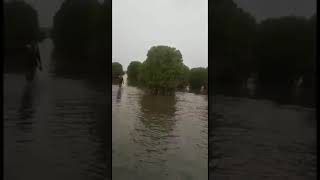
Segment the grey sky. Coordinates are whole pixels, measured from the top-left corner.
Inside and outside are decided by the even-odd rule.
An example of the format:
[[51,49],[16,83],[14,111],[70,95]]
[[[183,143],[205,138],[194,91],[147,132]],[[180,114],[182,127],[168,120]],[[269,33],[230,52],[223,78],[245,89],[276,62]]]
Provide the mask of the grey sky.
[[53,23],[53,18],[55,14],[59,9],[61,5],[64,0],[24,0],[29,3],[38,11],[39,19],[40,26],[49,27],[51,27]]
[[207,67],[208,61],[207,54],[208,12],[207,0],[117,0],[112,3],[113,26],[112,24],[113,34],[113,60],[121,63],[125,70],[131,61],[137,60],[142,62],[146,59],[146,55],[150,47],[157,45],[167,45],[175,47],[181,51],[185,64],[190,67],[198,67],[200,66]]
[[309,17],[313,15],[316,11],[316,7],[317,0],[234,0],[238,5],[240,7],[244,9],[251,14],[256,17],[258,21],[264,19],[272,17],[278,17],[291,15],[300,16],[305,16]]

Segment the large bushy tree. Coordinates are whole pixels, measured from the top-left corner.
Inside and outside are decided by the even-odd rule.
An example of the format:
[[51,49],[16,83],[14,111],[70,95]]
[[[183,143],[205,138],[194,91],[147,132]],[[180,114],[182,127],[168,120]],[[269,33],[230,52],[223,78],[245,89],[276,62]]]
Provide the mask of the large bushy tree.
[[96,32],[99,31],[103,34],[102,32],[104,29],[97,26],[104,26],[102,21],[104,14],[103,9],[100,4],[97,0],[65,0],[56,14],[55,13],[53,26],[52,35],[56,48],[61,49],[71,50],[75,50],[79,52],[86,52],[90,46],[97,41],[98,38],[102,38],[100,34]]
[[268,87],[292,87],[294,80],[308,72],[313,65],[314,57],[314,46],[312,33],[309,28],[308,19],[301,17],[282,17],[284,18],[268,19],[262,22],[258,27],[256,43],[254,47],[255,57],[257,58],[258,64],[257,68],[262,85]]
[[198,91],[203,86],[205,87],[207,84],[208,77],[208,73],[207,69],[202,67],[197,67],[199,68],[192,68],[190,71],[189,75],[189,79],[190,89]]
[[212,23],[209,23],[209,31],[210,35],[209,46],[211,48],[209,51],[211,59],[209,60],[214,63],[211,76],[216,84],[224,85],[225,84],[239,84],[252,70],[251,66],[253,61],[252,56],[252,45],[255,37],[256,21],[252,16],[241,9],[231,0],[215,0],[210,3],[210,9],[209,19]]
[[149,49],[147,55],[147,59],[143,63],[141,71],[141,81],[148,87],[153,90],[154,94],[163,93],[169,93],[174,91],[177,87],[179,83],[179,79],[181,76],[184,67],[183,64],[182,54],[176,48],[165,46],[155,46]]
[[142,63],[139,61],[131,61],[127,69],[128,82],[131,83],[136,83],[138,82],[139,74],[141,69]]
[[124,75],[124,73],[123,68],[121,64],[117,62],[113,62],[112,65],[112,76],[114,77],[118,77]]

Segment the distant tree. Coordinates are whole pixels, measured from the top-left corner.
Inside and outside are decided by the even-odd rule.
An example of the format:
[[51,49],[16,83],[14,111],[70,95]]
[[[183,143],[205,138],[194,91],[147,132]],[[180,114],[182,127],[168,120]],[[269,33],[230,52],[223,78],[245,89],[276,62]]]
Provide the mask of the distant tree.
[[127,69],[128,82],[131,83],[133,83],[138,82],[138,78],[142,64],[141,62],[137,61],[132,61],[129,65]]
[[209,20],[212,21],[209,25],[209,31],[210,35],[209,46],[211,48],[208,53],[212,53],[212,60],[214,64],[211,75],[215,83],[222,86],[226,84],[233,84],[237,85],[251,72],[253,68],[252,45],[254,42],[256,27],[256,23],[255,18],[241,9],[231,0],[213,0],[213,2],[209,3],[210,7]]
[[182,72],[179,78],[178,90],[179,89],[185,89],[188,84],[189,77],[190,71],[189,67],[184,64],[183,65],[182,69],[181,73]]
[[[108,65],[108,59],[111,55],[112,51],[111,40],[112,37],[111,32],[112,31],[111,24],[111,1],[107,0],[100,2],[97,0],[65,0],[55,15],[51,34],[55,47],[56,54],[67,57],[72,56],[75,61],[71,61],[70,58],[64,58],[73,67],[85,72],[88,72],[92,75],[96,75],[101,76],[105,73],[105,69]],[[56,65],[65,66],[66,62],[60,58],[57,61]]]
[[202,67],[197,67],[199,68],[193,68],[190,70],[189,77],[190,88],[193,90],[201,90],[199,89],[203,86],[206,86],[207,84],[208,77],[208,73],[207,69]]
[[97,39],[97,35],[94,29],[96,29],[100,18],[103,17],[102,12],[100,16],[100,10],[102,10],[98,1],[96,0],[65,0],[56,14],[55,13],[52,34],[53,40],[55,44],[56,48],[63,49],[72,50],[81,51],[85,52],[95,39]]
[[113,62],[112,65],[112,75],[113,77],[117,77],[123,75],[124,75],[124,73],[123,68],[121,64],[117,62]]
[[182,54],[176,48],[165,46],[154,46],[149,50],[147,54],[147,58],[144,62],[142,66],[140,79],[148,88],[152,89],[155,94],[159,94],[159,93],[163,94],[172,93],[177,87],[179,83],[179,79],[181,76],[184,67],[183,64]]
[[37,11],[30,5],[23,1],[10,1],[8,2],[4,2],[4,28],[5,48],[16,48],[23,47],[32,41],[38,41],[40,38],[39,28],[38,17]]
[[258,27],[256,43],[254,47],[255,56],[258,62],[258,67],[259,77],[263,86],[274,87],[286,87],[288,88],[292,86],[295,79],[304,74],[314,65],[314,48],[313,37],[308,25],[307,19],[302,17],[283,17],[281,18],[272,18],[261,22]]

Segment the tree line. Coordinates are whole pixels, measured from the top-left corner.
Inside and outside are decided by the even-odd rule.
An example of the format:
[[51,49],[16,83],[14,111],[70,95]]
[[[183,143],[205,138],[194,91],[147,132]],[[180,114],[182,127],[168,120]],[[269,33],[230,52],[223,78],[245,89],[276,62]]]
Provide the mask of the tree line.
[[[172,94],[175,90],[180,89],[184,89],[188,86],[190,86],[190,89],[194,91],[199,91],[202,87],[207,90],[208,78],[208,69],[201,67],[189,69],[183,62],[182,54],[179,50],[173,47],[165,46],[162,45],[158,46],[154,46],[149,49],[146,60],[142,62],[138,61],[131,61],[127,69],[128,83],[134,85],[142,86],[150,90],[154,94]],[[115,61],[112,65],[112,71],[113,77],[117,77],[124,74],[123,69],[121,64]]]
[[4,32],[6,53],[18,54],[18,52],[25,50],[26,45],[34,41],[39,42],[48,36],[50,31],[50,36],[53,41],[55,50],[53,54],[56,60],[56,64],[61,69],[68,71],[82,72],[105,73],[105,69],[108,65],[108,59],[111,55],[111,27],[111,4],[110,0],[106,0],[101,3],[97,0],[65,0],[56,13],[53,18],[53,26],[49,32],[47,28],[40,28],[38,20],[38,13],[32,6],[24,1],[8,1],[4,2]]
[[274,18],[270,18],[259,22],[251,15],[240,8],[231,0],[214,0],[210,5],[209,18],[211,21],[209,24],[209,54],[210,60],[214,62],[209,76],[212,78],[214,85],[212,89],[214,91],[219,88],[228,87],[240,87],[247,78],[255,74],[259,85],[262,89],[267,88],[290,88],[299,77],[303,77],[303,87],[314,87],[316,51],[316,14],[310,18],[293,16]]
[[105,75],[105,71],[108,66],[109,57],[111,56],[111,4],[111,0],[104,0],[102,3],[97,0],[65,0],[53,18],[53,27],[51,32],[51,36],[55,47],[54,55],[58,65],[60,65],[61,69],[65,67],[65,71],[70,71],[70,66],[75,71],[83,73],[95,74],[101,77]]
[[[316,32],[316,14],[309,18],[292,16],[267,19],[259,22],[250,14],[241,9],[231,0],[214,0],[210,5],[209,17],[210,21],[209,26],[209,61],[213,61],[209,75],[214,85],[211,90],[221,87],[240,87],[247,78],[255,74],[261,88],[290,88],[299,77],[303,77],[303,87],[311,88],[315,86]],[[101,3],[97,0],[65,0],[54,17],[51,36],[58,54],[68,53],[78,56],[77,58],[62,58],[60,63],[81,64],[83,69],[90,69],[95,72],[104,72],[111,53],[111,28],[111,5],[110,0],[106,0]],[[140,65],[134,66],[141,66],[140,74],[146,74],[138,76],[137,82],[153,87],[159,91],[171,91],[176,88],[182,88],[193,78],[183,74],[198,73],[195,69],[191,70],[182,63],[178,51],[165,47],[150,49],[150,56]],[[37,11],[31,6],[23,1],[6,1],[4,5],[4,31],[5,35],[4,44],[6,49],[15,49],[23,47],[32,41],[39,41],[43,38],[39,26]],[[157,57],[152,55],[154,51],[164,51],[172,54],[174,61],[169,61],[167,66],[165,62],[161,67],[167,74],[151,76],[148,72],[155,70],[155,74],[160,74],[158,64]],[[168,67],[171,62],[178,71],[171,71]],[[149,71],[146,67],[151,68]]]

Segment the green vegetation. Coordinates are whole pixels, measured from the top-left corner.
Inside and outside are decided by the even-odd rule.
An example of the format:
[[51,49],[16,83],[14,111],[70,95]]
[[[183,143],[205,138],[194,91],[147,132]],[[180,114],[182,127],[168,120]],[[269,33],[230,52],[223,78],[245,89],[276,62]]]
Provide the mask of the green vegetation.
[[284,17],[267,19],[257,23],[252,16],[238,7],[232,0],[214,0],[214,2],[208,4],[212,5],[209,16],[212,22],[209,28],[210,38],[209,43],[214,43],[209,45],[209,53],[212,53],[214,64],[212,71],[210,72],[210,76],[215,84],[211,90],[218,88],[231,87],[240,87],[252,73],[257,73],[259,85],[262,89],[275,88],[291,88],[295,80],[302,75],[304,79],[303,84],[304,87],[314,87],[315,66],[316,52],[316,14],[309,19],[301,17]]
[[177,88],[179,81],[180,76],[181,78],[183,67],[183,62],[182,55],[179,50],[172,47],[164,46],[155,46],[149,49],[147,55],[147,59],[143,63],[141,70],[140,79],[145,86],[152,90],[153,94],[169,94],[173,92]]
[[65,0],[57,12],[54,17],[52,30],[50,34],[55,46],[55,54],[60,55],[57,59],[56,65],[62,67],[72,66],[77,71],[94,75],[101,76],[105,74],[105,69],[109,64],[108,59],[111,55],[111,5],[111,1],[105,0],[102,4],[97,0]]
[[118,77],[124,75],[124,73],[123,68],[121,64],[117,62],[113,62],[112,65],[112,77]]
[[226,84],[241,84],[242,79],[246,77],[252,69],[250,66],[252,60],[250,48],[252,47],[254,39],[256,23],[253,17],[236,6],[236,4],[231,0],[214,0],[214,2],[209,4],[213,5],[211,12],[212,27],[208,30],[212,35],[210,40],[212,44],[209,47],[214,61],[214,65],[212,71],[213,75],[212,80],[218,85],[222,86]]
[[[198,91],[202,86],[206,87],[207,81],[207,69],[203,68],[195,68],[195,73],[191,73],[191,72],[187,66],[183,64],[183,60],[182,55],[179,50],[175,48],[166,46],[155,46],[149,49],[147,55],[147,59],[143,63],[136,61],[132,61],[128,67],[128,77],[129,83],[139,85],[144,87],[150,90],[154,94],[170,94],[174,93],[178,89],[185,89],[191,82],[193,86],[193,90]],[[192,82],[197,79],[200,82]],[[197,69],[200,69],[200,73],[198,73]]]
[[262,86],[268,86],[289,87],[293,85],[294,80],[300,78],[298,77],[312,71],[314,58],[314,45],[312,41],[314,41],[311,31],[308,24],[309,23],[307,19],[298,17],[282,17],[284,18],[268,19],[260,23],[257,29],[256,43],[254,49],[255,56],[258,61],[256,68],[260,75],[260,79],[263,83]]
[[182,90],[186,88],[189,84],[189,75],[190,71],[189,67],[183,64],[182,71],[180,72],[182,72],[179,78],[179,82],[177,88],[178,89]]
[[4,37],[5,45],[4,43],[6,49],[12,49],[23,48],[32,41],[40,41],[40,33],[39,29],[38,16],[36,10],[32,6],[28,4],[23,1],[10,1],[8,2],[4,2]]
[[104,62],[111,51],[111,43],[109,43],[111,39],[111,11],[110,2],[105,1],[101,4],[98,0],[65,0],[56,14],[55,13],[52,34],[52,38],[55,44],[55,48],[61,51],[66,51],[69,53],[75,53],[84,55],[89,57],[96,57],[90,59],[102,60],[95,58],[104,57]]
[[138,61],[132,61],[129,65],[127,69],[128,81],[128,82],[132,84],[136,84],[138,83],[139,75],[140,70],[142,66],[142,63]]
[[207,69],[202,67],[197,67],[199,68],[192,68],[190,71],[189,78],[190,88],[193,90],[200,90],[201,87],[204,86],[206,87],[208,82],[208,74]]

